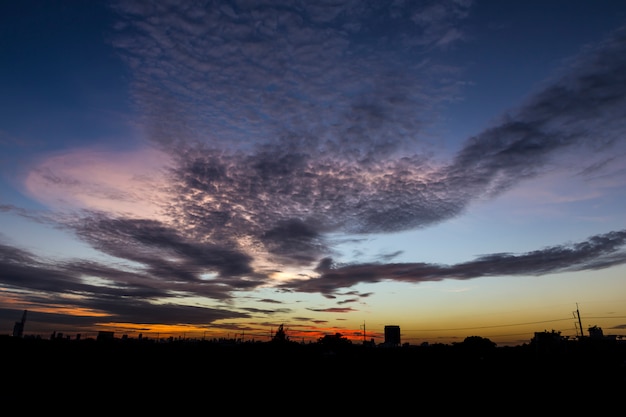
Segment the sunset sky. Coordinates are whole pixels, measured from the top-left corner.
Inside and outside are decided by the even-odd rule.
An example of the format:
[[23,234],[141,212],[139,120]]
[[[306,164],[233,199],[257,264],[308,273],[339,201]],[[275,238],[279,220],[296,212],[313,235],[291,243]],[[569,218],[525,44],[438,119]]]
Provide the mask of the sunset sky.
[[535,332],[554,330],[572,338],[581,333],[575,313],[578,307],[584,332],[595,324],[607,335],[626,335],[626,2],[621,1],[362,1],[1,1],[0,5],[0,334],[8,334],[28,309],[24,335],[94,337],[101,329],[132,337],[235,338],[266,341],[282,323],[290,340],[311,341],[335,332],[354,340],[384,341],[384,325],[400,325],[402,343],[454,343],[468,336],[487,337],[499,346],[528,343]]

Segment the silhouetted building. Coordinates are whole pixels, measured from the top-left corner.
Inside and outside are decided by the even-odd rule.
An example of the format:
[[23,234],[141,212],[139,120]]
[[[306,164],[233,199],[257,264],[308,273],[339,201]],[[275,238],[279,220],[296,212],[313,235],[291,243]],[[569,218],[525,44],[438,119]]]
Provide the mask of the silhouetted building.
[[549,332],[544,330],[543,332],[535,332],[534,336],[531,340],[531,345],[534,346],[536,352],[544,354],[551,353],[559,353],[564,352],[567,346],[566,341],[567,339],[562,336],[560,331],[553,330]]
[[616,341],[617,339],[617,335],[604,335],[602,328],[595,325],[588,328],[589,336],[590,339],[595,340],[603,340],[607,341],[609,340]]
[[386,325],[384,329],[384,333],[385,339],[384,344],[388,346],[400,346],[401,342],[400,326],[396,325]]

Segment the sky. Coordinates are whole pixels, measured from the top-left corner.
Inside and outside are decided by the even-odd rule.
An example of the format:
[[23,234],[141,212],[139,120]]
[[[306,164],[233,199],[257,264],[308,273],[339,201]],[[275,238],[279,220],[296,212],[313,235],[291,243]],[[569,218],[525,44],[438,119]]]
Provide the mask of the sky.
[[27,309],[24,335],[95,337],[99,331],[113,331],[116,336],[159,338],[223,338],[266,342],[281,324],[291,340],[309,342],[338,333],[354,341],[384,342],[384,326],[400,325],[402,344],[456,343],[471,335],[488,338],[499,346],[529,343],[535,332],[556,331],[569,338],[587,334],[588,327],[599,326],[607,336],[626,334],[626,2],[561,0],[509,2],[491,0],[397,1],[328,0],[320,1],[25,1],[0,3],[0,333],[9,334]]

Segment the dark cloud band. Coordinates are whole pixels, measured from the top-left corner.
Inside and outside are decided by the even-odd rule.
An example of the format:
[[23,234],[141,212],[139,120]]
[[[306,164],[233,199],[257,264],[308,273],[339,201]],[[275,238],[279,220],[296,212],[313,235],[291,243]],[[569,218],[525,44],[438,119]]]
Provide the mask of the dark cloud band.
[[556,246],[521,254],[499,253],[482,256],[472,261],[451,265],[445,265],[421,263],[390,263],[386,264],[372,263],[345,265],[334,265],[330,257],[322,260],[316,270],[320,277],[305,280],[296,280],[282,285],[282,287],[304,292],[315,292],[331,294],[342,288],[350,287],[363,283],[376,283],[384,281],[394,281],[415,283],[453,279],[463,280],[491,276],[537,276],[553,273],[601,269],[626,263],[626,230],[593,236],[586,241],[571,245]]

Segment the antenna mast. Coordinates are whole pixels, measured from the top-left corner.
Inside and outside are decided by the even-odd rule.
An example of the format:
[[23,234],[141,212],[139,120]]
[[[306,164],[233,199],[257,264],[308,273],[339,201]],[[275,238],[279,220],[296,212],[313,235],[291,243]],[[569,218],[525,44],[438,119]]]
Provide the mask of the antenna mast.
[[27,312],[27,310],[24,310],[21,321],[19,322],[16,321],[14,325],[13,332],[13,336],[19,337],[22,338],[26,320]]
[[584,336],[583,331],[583,329],[582,324],[578,307],[578,304],[576,303],[577,308],[576,311],[577,316],[579,324],[581,336],[582,337]]
[[365,322],[364,320],[363,329],[363,342],[365,345],[366,341],[366,333]]

